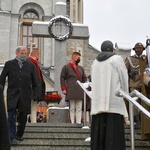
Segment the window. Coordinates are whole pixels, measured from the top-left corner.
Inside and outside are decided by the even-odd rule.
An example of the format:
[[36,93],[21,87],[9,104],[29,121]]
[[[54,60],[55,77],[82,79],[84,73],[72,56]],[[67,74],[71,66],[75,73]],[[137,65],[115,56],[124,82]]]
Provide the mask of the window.
[[22,35],[22,39],[21,42],[22,40],[21,44],[26,47],[28,48],[28,56],[30,52],[30,46],[31,40],[34,44],[35,42],[35,47],[32,48],[39,50],[40,52],[39,43],[40,38],[34,37],[32,37],[32,22],[39,19],[38,14],[33,11],[29,10],[31,11],[26,11],[23,16],[23,20],[22,33],[21,31]]
[[32,12],[26,12],[23,17],[25,19],[39,19],[38,15],[36,13]]
[[70,16],[70,0],[67,0],[66,5],[67,3],[67,12],[66,12],[69,18]]

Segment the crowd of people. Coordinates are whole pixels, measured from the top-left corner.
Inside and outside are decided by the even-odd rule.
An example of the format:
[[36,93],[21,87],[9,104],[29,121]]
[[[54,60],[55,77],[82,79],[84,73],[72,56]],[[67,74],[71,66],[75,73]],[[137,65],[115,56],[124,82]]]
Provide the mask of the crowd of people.
[[[108,39],[101,44],[101,50],[91,65],[90,80],[92,82],[91,86],[92,96],[89,100],[91,100],[89,109],[91,114],[91,150],[126,150],[124,128],[125,117],[130,119],[129,112],[129,102],[122,97],[117,97],[115,93],[117,90],[121,89],[128,93],[136,89],[137,90],[150,99],[150,69],[148,66],[148,62],[147,57],[142,53],[145,49],[142,43],[138,42],[133,48],[135,55],[127,57],[125,62],[121,56],[115,54],[114,44]],[[27,57],[27,49],[22,46],[18,46],[16,50],[16,57],[13,59],[6,62],[3,69],[0,77],[1,99],[3,99],[3,92],[6,80],[8,81],[7,88],[7,122],[5,115],[6,128],[8,125],[8,131],[6,139],[7,143],[14,144],[24,140],[23,137],[28,115],[30,114],[31,122],[36,123],[36,112],[37,102],[44,100],[45,92],[46,87],[38,61],[39,57],[39,53],[36,49],[32,51],[29,57]],[[69,107],[70,123],[82,124],[82,119],[84,92],[77,82],[78,80],[83,83],[87,82],[87,76],[85,73],[84,68],[80,65],[81,55],[79,52],[72,52],[71,59],[67,64],[64,64],[60,74],[60,88],[65,96],[65,100],[69,103]],[[143,115],[136,107],[134,113],[135,128],[141,128],[141,140],[150,140],[150,120]],[[149,106],[139,99],[138,102],[149,111],[150,110]],[[18,122],[17,129],[16,126],[16,122]]]
[[[136,43],[133,49],[135,51],[135,55],[126,58],[125,63],[121,56],[114,54],[115,50],[112,41],[104,41],[101,46],[101,51],[93,62],[91,69],[91,74],[90,74],[92,85],[91,89],[92,93],[91,102],[91,114],[92,118],[91,125],[91,150],[108,150],[112,149],[117,150],[125,150],[126,148],[125,143],[124,124],[127,118],[130,118],[129,113],[129,108],[128,101],[122,97],[118,97],[115,95],[116,91],[120,89],[124,90],[128,94],[135,89],[139,91],[144,95],[148,97],[149,93],[150,82],[150,67],[148,70],[148,66],[147,57],[142,53],[145,49],[142,43]],[[78,80],[83,83],[86,82],[86,76],[83,67],[79,66],[78,64],[80,60],[80,54],[75,51],[72,55],[72,60],[66,65],[62,69],[61,73],[60,78],[62,93],[66,96],[66,100],[69,101],[70,111],[71,123],[81,123],[81,106],[78,102],[83,100],[83,95],[83,91],[76,82]],[[134,110],[134,116],[135,128],[141,128],[141,140],[150,140],[150,120],[143,115],[136,107]],[[138,102],[149,111],[149,106],[139,99]],[[79,97],[80,93],[82,96]]]

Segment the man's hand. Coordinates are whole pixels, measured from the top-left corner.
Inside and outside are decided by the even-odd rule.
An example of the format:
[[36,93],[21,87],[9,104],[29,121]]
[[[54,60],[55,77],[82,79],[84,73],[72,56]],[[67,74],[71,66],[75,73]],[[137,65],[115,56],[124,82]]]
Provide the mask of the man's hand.
[[64,90],[61,92],[65,95],[68,93],[66,92],[68,91]]

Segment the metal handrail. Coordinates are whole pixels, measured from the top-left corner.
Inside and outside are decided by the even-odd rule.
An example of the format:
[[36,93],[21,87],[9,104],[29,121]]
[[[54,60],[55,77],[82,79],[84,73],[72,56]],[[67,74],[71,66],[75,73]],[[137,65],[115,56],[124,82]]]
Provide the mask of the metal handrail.
[[[146,104],[150,105],[150,100],[142,94],[136,90],[133,91],[129,94],[124,91],[121,88],[120,90],[116,92],[116,96],[121,96],[125,98],[125,99],[129,101],[129,105],[130,121],[130,125],[131,135],[130,133],[131,137],[131,149],[134,150],[135,146],[134,141],[134,120],[133,107],[135,107],[135,106],[145,115],[150,119],[150,112],[148,111],[136,101],[139,98],[145,102]],[[136,97],[130,97],[132,96],[138,96]]]
[[86,93],[91,99],[91,92],[87,90],[84,86],[85,83],[82,83],[78,80],[77,82],[83,90],[84,92],[84,118],[83,123],[85,127],[86,125]]
[[[129,101],[129,106],[130,122],[130,127],[131,143],[131,150],[135,150],[134,137],[134,110],[133,108],[136,106],[140,111],[150,119],[150,112],[148,111],[142,106],[137,102],[138,97],[139,98],[145,102],[146,104],[150,105],[150,100],[142,94],[136,90],[132,91],[131,93],[127,93],[121,89],[116,92],[116,96],[120,96],[125,98],[125,99]],[[84,83],[82,83],[78,80],[77,82],[83,90],[84,92],[84,127],[86,124],[86,93],[91,99],[91,92],[87,90],[84,86]],[[130,97],[132,96],[138,96],[136,97]]]
[[134,96],[134,95],[138,97],[143,100],[146,104],[150,106],[150,99],[149,99],[143,95],[143,94],[136,90],[133,90],[130,94],[130,96]]
[[130,97],[134,95],[136,96],[145,102],[149,105],[150,105],[150,100],[141,93],[136,90],[135,90],[129,94],[128,94],[124,91],[121,89],[115,93],[117,94],[115,95],[120,96],[118,95],[122,96],[121,95],[125,98],[135,106],[145,115],[150,119],[150,112],[148,111],[135,100],[135,97]]

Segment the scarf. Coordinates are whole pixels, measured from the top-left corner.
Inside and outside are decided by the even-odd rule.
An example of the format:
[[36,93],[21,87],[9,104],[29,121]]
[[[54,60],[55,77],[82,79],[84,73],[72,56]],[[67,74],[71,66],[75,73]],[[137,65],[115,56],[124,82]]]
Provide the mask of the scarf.
[[28,58],[35,64],[37,69],[38,77],[40,80],[42,77],[42,76],[41,72],[40,67],[37,60],[34,59],[30,57]]
[[21,60],[17,57],[16,56],[16,60],[18,60],[18,64],[20,68],[21,70],[23,66],[23,65],[26,60]]
[[76,68],[75,68],[73,63],[71,62],[68,63],[68,64],[73,70],[76,74],[79,80],[81,81],[81,77],[77,69],[79,66],[77,64]]

